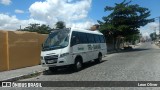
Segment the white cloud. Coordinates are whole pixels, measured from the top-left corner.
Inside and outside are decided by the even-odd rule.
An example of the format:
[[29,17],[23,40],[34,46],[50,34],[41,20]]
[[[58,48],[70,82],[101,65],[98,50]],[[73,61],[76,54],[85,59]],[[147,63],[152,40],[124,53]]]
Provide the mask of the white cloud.
[[25,27],[29,25],[27,24],[34,23],[47,24],[45,22],[33,19],[25,20],[20,20],[16,18],[18,17],[14,16],[10,16],[5,14],[0,14],[0,30],[5,30],[3,29],[8,30],[16,30],[20,28],[20,24],[21,25],[23,29]]
[[149,38],[149,34],[150,33],[146,32],[142,35],[144,36],[148,36]]
[[20,13],[20,14],[25,12],[22,10],[17,9],[16,8],[15,13]]
[[92,25],[96,24],[95,23],[91,21],[85,21],[87,22],[74,23],[71,24],[71,27],[78,28],[90,29]]
[[6,5],[10,5],[11,1],[12,0],[0,0],[0,3]]
[[[36,19],[39,20],[47,22],[50,26],[53,26],[56,22],[60,20],[65,22],[68,23],[73,23],[71,22],[81,20],[87,18],[88,13],[90,9],[92,0],[82,0],[72,3],[68,3],[74,1],[72,0],[46,0],[42,2],[36,2],[31,5],[29,9],[30,13],[31,13],[31,17]],[[86,22],[88,22],[87,20]]]
[[19,23],[19,20],[15,17],[17,16],[9,16],[4,14],[0,14],[0,29],[9,29],[7,28],[11,27],[15,28],[17,26],[14,24]]
[[158,35],[159,31],[159,23],[157,22],[152,22],[150,23],[149,23],[145,26],[140,28],[141,33],[145,36],[147,35],[146,33],[148,33],[148,35],[151,33],[155,32],[155,30]]
[[158,22],[153,22],[146,25],[150,28],[148,29],[154,30],[160,27],[157,26],[159,26]]
[[[91,7],[92,0],[45,0],[43,1],[38,1],[32,4],[29,8],[29,10],[30,16],[28,20],[20,20],[15,16],[14,15],[10,16],[6,14],[0,14],[0,29],[14,30],[19,29],[20,25],[21,25],[23,29],[25,27],[29,25],[27,24],[33,23],[46,24],[51,26],[49,27],[54,27],[55,23],[58,21],[63,21],[66,23],[67,27],[71,27],[86,28],[86,29],[91,27],[94,23],[93,21],[88,19],[88,13]],[[19,11],[18,9],[14,11],[17,13],[24,13],[24,11],[20,10]]]

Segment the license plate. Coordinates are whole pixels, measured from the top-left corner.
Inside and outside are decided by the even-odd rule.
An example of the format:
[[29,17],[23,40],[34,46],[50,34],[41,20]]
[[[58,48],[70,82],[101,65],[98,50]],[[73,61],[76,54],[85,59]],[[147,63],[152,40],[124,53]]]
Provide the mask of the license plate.
[[49,63],[54,63],[54,60],[48,60],[50,61],[46,61]]

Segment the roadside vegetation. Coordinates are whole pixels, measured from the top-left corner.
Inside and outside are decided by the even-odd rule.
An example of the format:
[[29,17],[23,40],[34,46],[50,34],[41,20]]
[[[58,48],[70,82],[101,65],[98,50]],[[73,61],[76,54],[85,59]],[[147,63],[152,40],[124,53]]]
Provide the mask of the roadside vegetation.
[[131,1],[128,2],[125,0],[123,2],[119,3],[115,3],[115,6],[111,7],[110,6],[106,6],[104,10],[107,12],[112,12],[108,15],[103,17],[103,21],[99,21],[98,19],[98,23],[100,24],[100,30],[105,36],[108,41],[108,43],[113,43],[114,47],[115,48],[119,48],[121,43],[128,42],[135,44],[135,41],[140,39],[141,35],[140,34],[139,28],[142,26],[144,26],[149,23],[154,21],[154,19],[148,19],[149,15],[150,17],[150,12],[148,8],[146,8],[142,7],[137,4],[131,4]]
[[41,25],[36,23],[32,24],[28,24],[30,25],[28,26],[23,29],[18,29],[18,31],[23,31],[36,32],[42,34],[48,34],[52,31],[56,29],[61,29],[65,28],[65,23],[63,21],[59,21],[55,24],[55,28],[52,28],[48,25],[43,24]]

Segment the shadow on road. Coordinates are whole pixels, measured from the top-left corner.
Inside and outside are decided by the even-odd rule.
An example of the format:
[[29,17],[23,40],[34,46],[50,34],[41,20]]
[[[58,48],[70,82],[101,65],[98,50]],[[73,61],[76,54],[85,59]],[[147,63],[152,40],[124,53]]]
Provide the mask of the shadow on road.
[[137,48],[137,49],[125,50],[120,51],[120,53],[131,52],[136,52],[141,51],[152,50],[148,48],[147,49],[141,48]]
[[133,52],[134,51],[140,51],[151,50],[148,48],[149,49],[139,48],[138,49],[134,49],[130,50]]
[[[75,70],[72,70],[72,69],[68,67],[69,68],[61,68],[54,72],[52,72],[48,70],[43,71],[43,75],[55,75],[68,74],[77,73],[73,71]],[[102,63],[107,61],[109,60],[102,60],[101,62],[97,64],[97,63],[92,62],[86,63],[83,65],[83,69],[82,70],[93,67],[94,66]]]

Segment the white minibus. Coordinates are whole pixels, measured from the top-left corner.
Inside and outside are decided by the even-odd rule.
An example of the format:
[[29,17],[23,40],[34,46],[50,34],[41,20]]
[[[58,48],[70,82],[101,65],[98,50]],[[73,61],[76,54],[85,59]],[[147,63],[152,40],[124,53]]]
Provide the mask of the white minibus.
[[73,28],[71,29],[67,29],[55,30],[49,34],[48,38],[46,40],[43,44],[42,46],[41,57],[41,62],[42,66],[47,67],[49,67],[49,70],[52,71],[58,70],[56,69],[63,66],[71,66],[74,70],[78,71],[82,69],[83,63],[85,63],[93,60],[98,63],[99,62],[101,61],[103,56],[107,54],[107,49],[106,42],[105,38],[102,33],[101,34],[98,30],[94,31],[82,29]]

